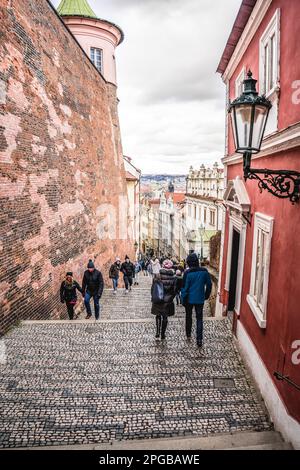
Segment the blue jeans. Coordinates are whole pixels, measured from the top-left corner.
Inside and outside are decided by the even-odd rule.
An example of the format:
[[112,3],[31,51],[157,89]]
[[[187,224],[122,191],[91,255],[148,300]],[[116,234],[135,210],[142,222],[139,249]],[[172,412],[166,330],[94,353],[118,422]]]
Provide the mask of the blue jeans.
[[116,290],[117,290],[118,286],[118,284],[119,278],[112,278],[113,285],[113,289]]
[[87,314],[90,316],[92,315],[90,304],[91,297],[92,298],[94,299],[95,316],[96,320],[98,320],[100,315],[100,310],[99,299],[98,295],[91,295],[90,293],[86,292],[84,300],[84,302],[86,309]]
[[187,304],[185,308],[186,310],[186,333],[187,337],[191,337],[192,321],[193,307],[195,307],[197,324],[197,343],[202,343],[203,337],[203,311],[204,305],[202,304]]

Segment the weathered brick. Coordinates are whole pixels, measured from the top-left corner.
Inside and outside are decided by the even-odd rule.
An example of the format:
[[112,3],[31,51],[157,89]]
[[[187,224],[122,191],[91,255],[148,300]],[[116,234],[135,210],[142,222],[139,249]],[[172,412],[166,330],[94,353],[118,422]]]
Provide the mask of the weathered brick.
[[[119,234],[119,226],[127,227],[127,192],[117,108],[116,87],[105,82],[46,0],[20,0],[16,1],[0,0],[0,21],[1,25],[0,46],[0,335],[19,319],[41,319],[65,317],[66,313],[59,300],[59,286],[67,270],[73,271],[80,282],[89,257],[95,259],[97,266],[102,270],[106,280],[109,266],[116,255],[133,254],[133,240]],[[101,240],[103,217],[107,212],[116,216],[116,228],[106,233],[115,233],[114,239]]]

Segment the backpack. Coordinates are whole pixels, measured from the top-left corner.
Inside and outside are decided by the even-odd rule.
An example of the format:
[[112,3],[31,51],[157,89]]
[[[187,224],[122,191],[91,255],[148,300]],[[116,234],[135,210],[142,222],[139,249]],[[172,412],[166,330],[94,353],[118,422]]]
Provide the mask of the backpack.
[[152,303],[155,304],[159,304],[164,303],[164,286],[162,282],[160,281],[156,281],[153,286],[152,293]]

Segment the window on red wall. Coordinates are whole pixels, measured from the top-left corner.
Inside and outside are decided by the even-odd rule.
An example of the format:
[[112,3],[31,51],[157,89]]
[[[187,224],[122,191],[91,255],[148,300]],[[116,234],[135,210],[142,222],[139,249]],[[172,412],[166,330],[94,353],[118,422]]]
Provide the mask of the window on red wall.
[[260,40],[260,93],[270,95],[275,90],[279,83],[279,44],[280,22],[280,10],[278,9],[272,19]]
[[265,329],[267,320],[267,306],[268,294],[269,272],[271,252],[271,244],[274,222],[273,218],[260,213],[256,213],[254,219],[254,236],[253,245],[252,264],[250,290],[247,300],[250,307],[260,327]]

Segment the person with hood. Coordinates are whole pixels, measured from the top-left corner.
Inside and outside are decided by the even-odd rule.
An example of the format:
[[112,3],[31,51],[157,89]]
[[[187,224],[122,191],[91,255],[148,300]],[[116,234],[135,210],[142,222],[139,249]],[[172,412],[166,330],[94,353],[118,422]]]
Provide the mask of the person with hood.
[[112,279],[113,285],[113,291],[115,295],[117,292],[118,287],[119,275],[121,267],[121,262],[120,258],[117,257],[115,263],[112,264],[109,271],[109,278]]
[[158,258],[153,259],[155,260],[151,260],[152,266],[152,273],[154,276],[158,274],[159,274],[161,267],[160,263]]
[[61,303],[66,303],[69,319],[73,321],[74,315],[74,308],[77,302],[77,290],[82,293],[82,290],[78,283],[73,279],[73,272],[67,272],[65,280],[62,283],[60,289],[60,295]]
[[[152,308],[151,313],[156,316],[156,336],[157,340],[160,336],[163,341],[165,339],[166,331],[168,323],[168,317],[174,315],[175,311],[174,302],[174,298],[176,294],[176,280],[173,269],[173,262],[167,259],[163,262],[163,266],[160,270],[159,274],[155,275],[152,284],[151,292],[152,300]],[[154,293],[156,289],[156,283],[162,288],[162,297],[158,303],[157,300],[154,296]]]
[[194,252],[187,257],[188,271],[185,272],[183,280],[183,286],[181,293],[182,302],[185,307],[186,313],[186,335],[189,340],[191,336],[193,307],[194,309],[195,307],[197,323],[197,343],[198,347],[202,347],[203,339],[203,311],[205,300],[209,299],[211,293],[212,285],[210,276],[206,268],[200,267],[198,256]]
[[102,296],[103,291],[104,287],[104,283],[102,273],[96,269],[94,264],[92,260],[89,260],[87,267],[88,268],[85,272],[83,277],[82,286],[82,293],[84,297],[84,301],[86,309],[87,314],[86,319],[91,318],[92,314],[90,304],[91,297],[94,301],[95,312],[95,316],[96,320],[99,320],[100,312],[100,308],[99,301]]
[[135,267],[128,256],[125,257],[125,261],[122,265],[121,268],[121,272],[122,272],[124,276],[125,291],[126,295],[132,288],[133,280],[135,276]]

